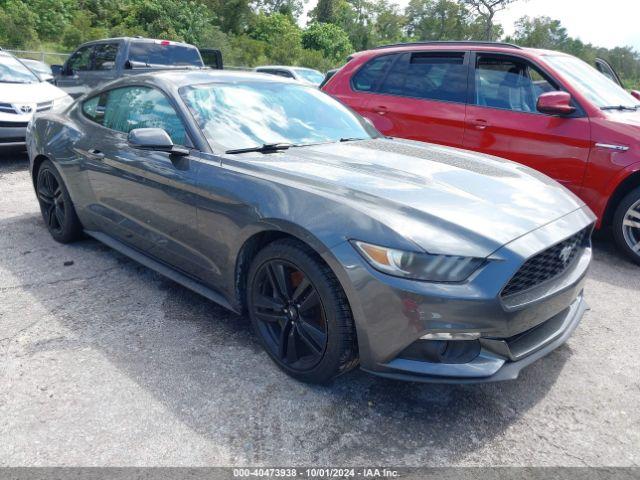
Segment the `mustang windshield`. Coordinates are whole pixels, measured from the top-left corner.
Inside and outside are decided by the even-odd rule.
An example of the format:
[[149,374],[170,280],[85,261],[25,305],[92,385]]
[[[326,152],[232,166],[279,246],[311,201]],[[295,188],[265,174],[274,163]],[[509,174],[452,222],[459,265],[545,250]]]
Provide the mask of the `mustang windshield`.
[[640,106],[639,102],[622,88],[585,62],[575,57],[566,55],[553,55],[545,57],[546,61],[561,73],[567,80],[571,81],[572,85],[590,100],[600,108],[623,107],[636,108]]
[[40,81],[33,72],[18,60],[11,56],[5,55],[0,55],[0,83],[36,83]]
[[292,83],[268,82],[245,82],[241,83],[216,83],[184,87],[179,92],[194,116],[205,136],[212,146],[225,151],[263,147],[265,145],[288,144],[292,146],[336,142],[344,138],[355,139],[369,139],[377,135],[374,129],[343,105],[315,88]]

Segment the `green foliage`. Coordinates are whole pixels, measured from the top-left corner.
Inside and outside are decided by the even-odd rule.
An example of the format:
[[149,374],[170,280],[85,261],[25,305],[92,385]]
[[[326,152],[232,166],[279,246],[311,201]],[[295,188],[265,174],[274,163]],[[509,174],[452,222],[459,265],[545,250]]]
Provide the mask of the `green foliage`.
[[37,32],[38,16],[31,10],[27,4],[19,0],[6,0],[2,5],[0,12],[0,41],[2,45],[13,47],[29,47],[35,45],[39,40]]
[[269,15],[261,13],[256,16],[253,25],[249,34],[250,37],[264,43],[266,47],[266,55],[273,63],[282,64],[295,63],[300,53],[302,34],[300,27],[286,14],[276,13]]
[[635,88],[640,86],[640,54],[630,47],[617,47],[613,49],[599,48],[592,45],[583,43],[580,39],[570,37],[560,21],[545,16],[533,18],[525,16],[517,20],[514,35],[505,40],[524,46],[562,51],[576,56],[593,65],[596,58],[601,58],[609,62],[629,88]]
[[[305,29],[299,26],[304,5],[315,0],[0,0],[0,45],[6,48],[69,51],[86,41],[105,37],[138,35],[184,41],[203,47],[220,48],[226,65],[254,66],[271,63],[301,65],[324,71],[342,64],[350,53],[383,44],[416,40],[467,40],[496,39],[504,37],[502,26],[495,22],[495,14],[516,0],[410,0],[406,8],[402,11],[395,0],[319,0],[309,14],[309,23]],[[610,62],[628,86],[637,88],[640,84],[640,54],[631,47],[600,48],[571,37],[560,21],[544,17],[523,17],[517,21],[515,33],[506,40],[526,46],[564,51],[579,57],[590,63],[600,57]]]
[[323,53],[325,57],[336,62],[343,61],[352,52],[353,48],[345,31],[335,24],[314,22],[305,30],[302,36],[302,44],[305,49],[317,50]]

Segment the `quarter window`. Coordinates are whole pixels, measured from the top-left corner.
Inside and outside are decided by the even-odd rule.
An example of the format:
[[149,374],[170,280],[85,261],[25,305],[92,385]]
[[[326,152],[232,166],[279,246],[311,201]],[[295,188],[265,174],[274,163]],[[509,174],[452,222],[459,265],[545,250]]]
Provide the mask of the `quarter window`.
[[86,117],[95,122],[101,124],[103,123],[104,113],[104,105],[101,105],[100,99],[107,96],[105,95],[101,96],[96,96],[84,102],[82,106],[82,110]]
[[477,61],[475,77],[475,103],[480,106],[532,113],[537,112],[537,98],[544,93],[557,90],[556,86],[551,83],[542,72],[526,61],[516,59],[485,56],[480,56]]

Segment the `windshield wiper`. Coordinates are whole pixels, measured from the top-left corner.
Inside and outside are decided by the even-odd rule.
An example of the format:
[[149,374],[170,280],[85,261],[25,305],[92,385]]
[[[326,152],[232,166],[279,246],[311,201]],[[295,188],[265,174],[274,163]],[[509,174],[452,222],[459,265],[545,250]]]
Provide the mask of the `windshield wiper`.
[[639,107],[640,109],[640,105],[635,106],[619,105],[613,105],[609,106],[605,106],[600,109],[604,111],[609,110],[630,111],[636,111]]
[[289,149],[294,145],[287,143],[266,143],[261,146],[250,147],[246,148],[228,150],[224,153],[229,154],[236,154],[252,152],[269,153]]
[[344,138],[340,138],[340,140],[338,141],[345,143],[343,142],[361,141],[367,140],[366,138],[348,137]]

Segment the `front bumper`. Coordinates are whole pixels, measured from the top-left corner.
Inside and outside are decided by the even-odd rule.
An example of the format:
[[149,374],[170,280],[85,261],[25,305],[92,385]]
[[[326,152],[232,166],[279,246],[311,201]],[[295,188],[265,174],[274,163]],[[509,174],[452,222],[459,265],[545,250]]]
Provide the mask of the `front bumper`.
[[[596,217],[585,207],[517,239],[495,252],[487,265],[462,284],[440,284],[412,281],[388,276],[374,270],[366,263],[348,242],[334,247],[331,251],[343,267],[341,280],[353,311],[357,331],[361,368],[377,375],[411,381],[455,383],[479,383],[517,378],[520,370],[564,343],[578,325],[586,309],[583,292],[592,253],[589,243],[574,263],[559,277],[543,283],[522,295],[506,298],[501,297],[501,291],[526,260],[580,231],[593,225]],[[466,363],[444,363],[407,356],[405,352],[425,335],[433,333],[469,333],[481,332],[479,355]]]
[[25,142],[27,126],[27,122],[4,122],[0,121],[0,148],[5,147],[25,147]]
[[[518,359],[509,353],[511,349],[508,340],[498,339],[481,339],[482,350],[476,360],[465,364],[439,364],[400,359],[390,362],[387,370],[364,370],[379,376],[400,380],[430,383],[453,383],[457,384],[474,383],[485,383],[517,379],[521,370],[543,357],[547,355],[567,341],[579,324],[587,308],[582,291],[572,305],[559,315],[546,322],[538,328],[531,331],[530,336],[537,336],[540,343],[530,343],[534,348]],[[504,350],[499,353],[493,350]]]

